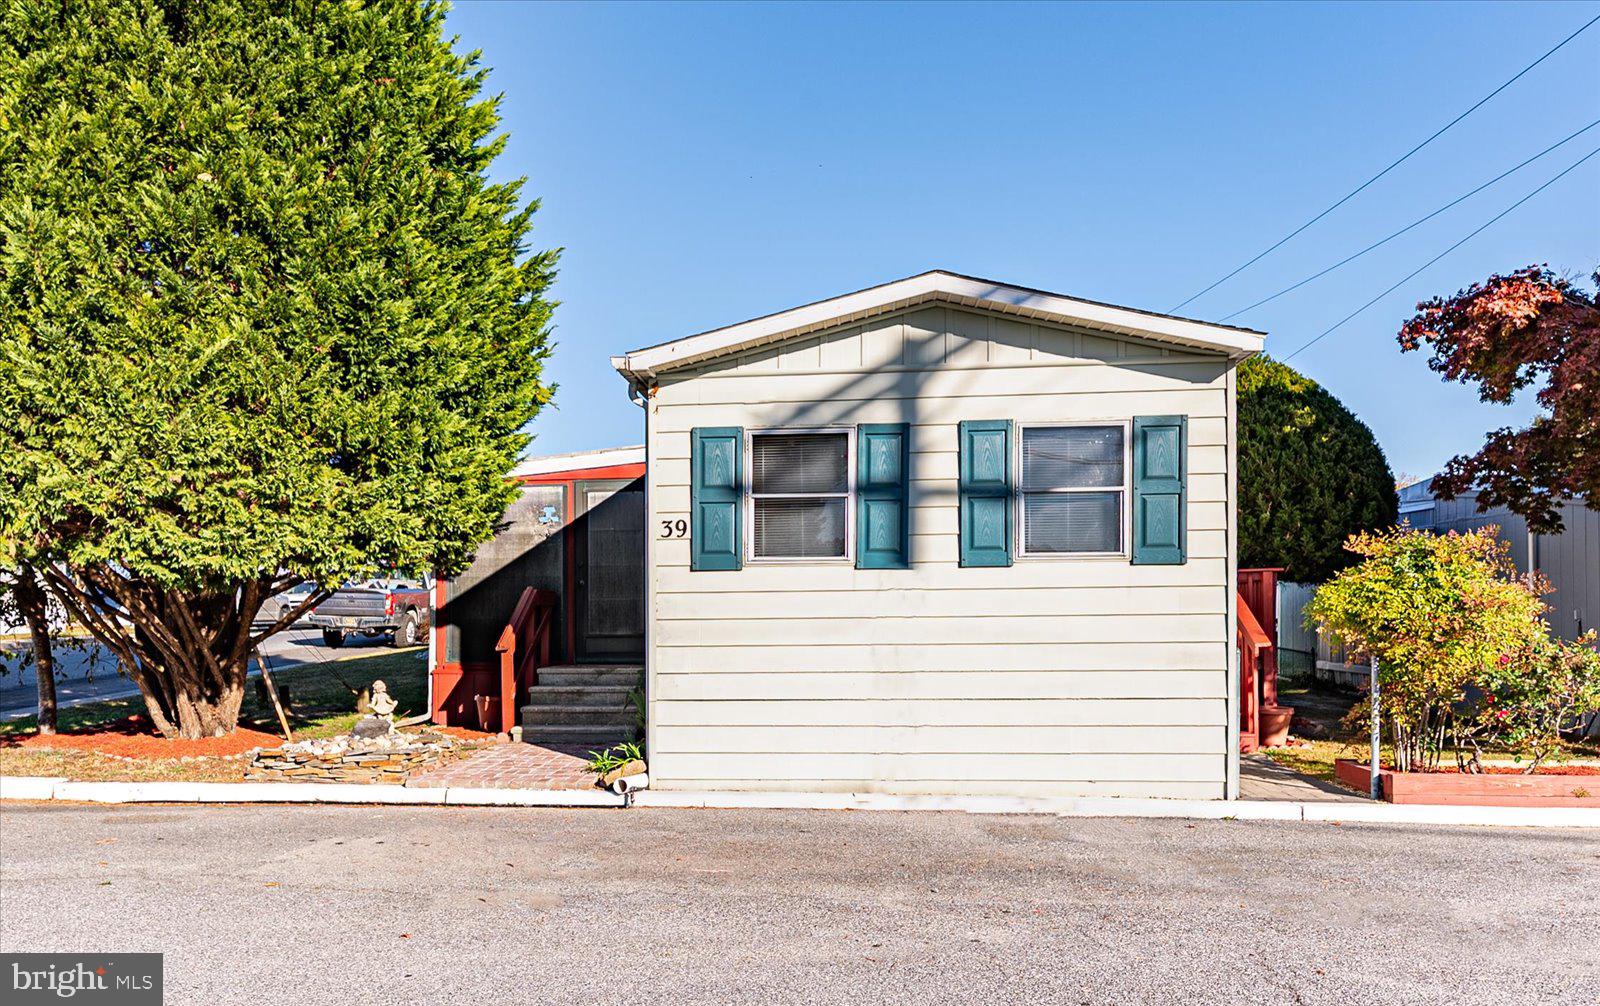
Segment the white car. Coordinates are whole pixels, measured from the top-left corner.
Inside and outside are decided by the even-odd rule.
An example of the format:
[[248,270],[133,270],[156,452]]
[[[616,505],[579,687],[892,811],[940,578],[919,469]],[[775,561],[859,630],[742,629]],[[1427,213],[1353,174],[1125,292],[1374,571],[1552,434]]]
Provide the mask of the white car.
[[[276,622],[304,602],[316,588],[314,583],[302,583],[273,595],[264,602],[255,617],[254,623],[258,625],[269,625]],[[297,622],[303,621],[310,612],[303,612]]]

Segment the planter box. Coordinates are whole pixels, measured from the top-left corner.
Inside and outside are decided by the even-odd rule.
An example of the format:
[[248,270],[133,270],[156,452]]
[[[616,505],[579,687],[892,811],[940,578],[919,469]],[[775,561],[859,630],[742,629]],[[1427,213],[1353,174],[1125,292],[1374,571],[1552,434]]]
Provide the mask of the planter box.
[[[1383,798],[1392,804],[1409,804],[1533,807],[1600,807],[1600,775],[1541,775],[1396,772],[1385,769],[1380,771]],[[1369,764],[1340,758],[1336,763],[1336,778],[1345,785],[1366,793],[1369,785]]]

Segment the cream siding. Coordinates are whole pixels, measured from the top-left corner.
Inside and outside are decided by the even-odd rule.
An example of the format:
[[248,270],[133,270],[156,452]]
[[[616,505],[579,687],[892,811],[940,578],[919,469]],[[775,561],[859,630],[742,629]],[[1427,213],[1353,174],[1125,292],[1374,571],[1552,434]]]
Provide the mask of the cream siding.
[[[788,427],[894,422],[910,423],[910,570],[858,570],[844,563],[747,565],[738,572],[692,572],[688,542],[655,538],[650,543],[648,649],[652,786],[676,789],[828,790],[944,794],[1224,797],[1228,784],[1232,571],[1230,362],[1224,358],[952,307],[915,309],[659,376],[648,418],[650,528],[689,515],[689,431],[697,426]],[[1021,559],[1009,568],[960,569],[956,517],[957,422],[970,419],[1051,422],[1169,414],[1189,416],[1188,562],[1180,566],[1133,566],[1125,559]]]

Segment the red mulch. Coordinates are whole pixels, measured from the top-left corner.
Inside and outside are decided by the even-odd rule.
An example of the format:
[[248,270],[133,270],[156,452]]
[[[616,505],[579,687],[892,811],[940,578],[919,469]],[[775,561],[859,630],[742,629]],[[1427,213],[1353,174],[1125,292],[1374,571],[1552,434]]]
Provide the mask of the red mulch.
[[[1546,765],[1538,768],[1534,775],[1566,776],[1600,776],[1600,766],[1590,765]],[[1508,775],[1526,774],[1521,768],[1510,766],[1486,766],[1482,769],[1485,774]]]
[[258,747],[276,748],[283,742],[280,736],[240,727],[228,736],[195,740],[168,739],[159,735],[145,716],[136,715],[85,730],[48,735],[31,734],[25,737],[7,737],[0,741],[5,746],[41,750],[49,749],[87,751],[114,756],[145,759],[176,759],[184,757],[237,755]]
[[498,735],[494,733],[454,726],[437,726],[429,724],[424,724],[423,728],[464,741],[481,741],[494,740]]

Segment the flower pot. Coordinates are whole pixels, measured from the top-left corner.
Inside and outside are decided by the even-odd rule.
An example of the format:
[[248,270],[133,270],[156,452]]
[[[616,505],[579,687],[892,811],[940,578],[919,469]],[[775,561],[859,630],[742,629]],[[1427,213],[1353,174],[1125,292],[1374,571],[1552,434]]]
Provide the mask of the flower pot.
[[1259,715],[1260,731],[1260,747],[1281,747],[1287,743],[1294,712],[1293,706],[1262,706]]
[[498,732],[500,728],[500,697],[479,694],[475,697],[480,729],[489,732]]

